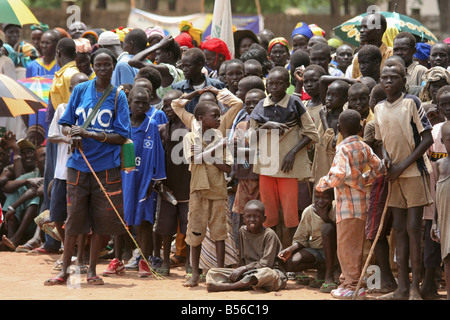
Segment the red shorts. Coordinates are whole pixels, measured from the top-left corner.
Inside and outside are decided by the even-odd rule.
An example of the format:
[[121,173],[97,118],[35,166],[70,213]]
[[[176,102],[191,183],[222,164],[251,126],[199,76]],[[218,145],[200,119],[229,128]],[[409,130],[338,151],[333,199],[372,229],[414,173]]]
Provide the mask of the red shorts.
[[277,225],[279,221],[279,216],[280,208],[282,209],[285,225],[288,228],[297,227],[299,223],[298,202],[298,180],[295,178],[279,178],[261,175],[259,178],[260,196],[265,208],[266,220],[264,224],[265,227],[272,227]]

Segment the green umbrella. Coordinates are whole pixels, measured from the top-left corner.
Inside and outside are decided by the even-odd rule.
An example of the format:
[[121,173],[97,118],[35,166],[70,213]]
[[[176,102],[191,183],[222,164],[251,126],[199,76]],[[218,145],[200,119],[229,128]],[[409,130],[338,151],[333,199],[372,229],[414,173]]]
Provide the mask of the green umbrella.
[[5,23],[18,25],[22,26],[28,24],[37,24],[39,23],[37,19],[27,6],[20,0],[0,0],[0,23]]
[[[401,31],[409,32],[423,39],[433,43],[439,41],[431,31],[418,21],[405,15],[399,14],[395,12],[379,12],[386,17],[388,27],[394,27]],[[340,37],[343,41],[355,46],[359,46],[360,26],[362,20],[368,13],[364,13],[349,20],[334,28],[336,36]]]

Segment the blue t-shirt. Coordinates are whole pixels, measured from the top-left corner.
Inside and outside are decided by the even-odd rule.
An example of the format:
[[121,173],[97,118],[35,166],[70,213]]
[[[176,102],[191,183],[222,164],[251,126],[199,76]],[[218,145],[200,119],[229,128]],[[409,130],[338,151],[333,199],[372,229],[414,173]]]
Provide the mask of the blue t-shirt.
[[112,76],[111,83],[115,86],[119,86],[125,84],[133,84],[135,80],[135,77],[139,70],[139,69],[129,66],[128,62],[134,55],[123,55],[117,63],[114,69]]
[[57,64],[55,59],[50,65],[45,65],[42,59],[43,58],[39,58],[34,60],[29,63],[26,69],[26,78],[39,76],[51,79],[55,78],[54,77],[54,73],[61,69],[60,68],[58,64]]
[[[154,120],[156,121],[158,125],[167,123],[168,121],[166,114],[161,110],[159,110],[152,106],[151,105],[149,109],[146,113],[147,115],[151,117],[153,115]],[[154,115],[152,114],[155,113]]]
[[132,139],[134,143],[136,162],[136,168],[130,172],[122,172],[122,177],[124,201],[124,219],[128,225],[140,225],[143,220],[153,223],[156,206],[157,194],[154,190],[151,195],[147,195],[147,191],[152,181],[161,180],[166,178],[165,167],[165,158],[164,151],[160,137],[158,127],[159,124],[156,118],[157,109],[153,114],[148,114],[143,123],[138,127],[132,127]]
[[[96,116],[86,130],[90,131],[120,134],[127,139],[131,137],[131,128],[128,103],[125,93],[121,90],[118,97],[117,104],[117,115],[115,109],[115,98],[117,86],[116,86],[103,103]],[[95,91],[95,79],[77,85],[73,91],[65,111],[58,124],[63,125],[65,124],[82,126],[87,118],[94,108],[101,95]],[[82,137],[83,151],[94,171],[97,172],[119,167],[121,161],[120,157],[121,147],[122,146],[108,143],[102,143],[96,140]],[[91,172],[79,151],[76,149],[68,161],[67,166],[83,172]]]

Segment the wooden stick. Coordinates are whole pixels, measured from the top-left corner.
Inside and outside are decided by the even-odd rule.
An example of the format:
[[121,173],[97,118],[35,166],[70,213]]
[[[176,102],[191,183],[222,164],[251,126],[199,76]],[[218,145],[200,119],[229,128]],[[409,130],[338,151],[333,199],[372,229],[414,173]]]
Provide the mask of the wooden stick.
[[385,217],[388,207],[388,203],[390,196],[390,183],[388,183],[388,194],[382,214],[376,236],[373,242],[364,266],[361,273],[355,292],[352,298],[353,301],[357,298],[357,294],[360,288],[361,284],[366,272],[370,260],[373,254],[376,245],[381,233],[384,223]]

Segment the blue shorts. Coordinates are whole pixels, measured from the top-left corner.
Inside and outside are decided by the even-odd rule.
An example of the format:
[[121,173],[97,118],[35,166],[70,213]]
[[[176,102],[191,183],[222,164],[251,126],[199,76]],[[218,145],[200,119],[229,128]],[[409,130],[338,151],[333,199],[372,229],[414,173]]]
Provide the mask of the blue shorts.
[[323,249],[315,249],[308,247],[306,247],[302,249],[305,250],[312,254],[315,258],[315,263],[323,263],[325,262],[325,258]]
[[66,197],[67,193],[66,184],[66,180],[61,180],[54,178],[51,192],[50,205],[50,217],[51,221],[55,222],[64,223],[67,217],[67,199]]

